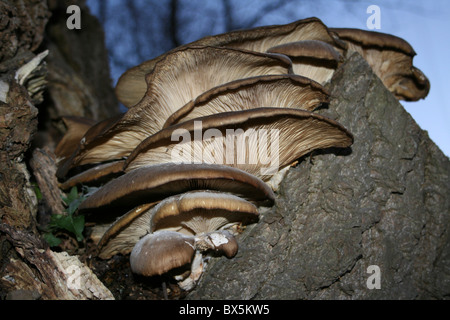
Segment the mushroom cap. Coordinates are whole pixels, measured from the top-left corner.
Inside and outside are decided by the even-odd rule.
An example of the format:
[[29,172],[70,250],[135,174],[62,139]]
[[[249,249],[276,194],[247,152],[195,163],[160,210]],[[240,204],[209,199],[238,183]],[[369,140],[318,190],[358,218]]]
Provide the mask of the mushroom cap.
[[282,44],[268,49],[268,52],[273,53],[285,54],[292,59],[294,73],[304,76],[316,81],[321,84],[328,82],[331,78],[339,64],[343,59],[340,53],[335,48],[335,47],[325,42],[317,40],[305,40]]
[[62,190],[66,190],[74,186],[82,184],[89,184],[94,183],[98,184],[110,179],[123,173],[124,160],[118,160],[120,161],[115,161],[98,165],[71,177],[64,182],[59,185]]
[[162,201],[151,209],[150,228],[150,232],[165,229],[173,229],[179,232],[196,235],[213,232],[230,223],[241,223],[245,225],[251,223],[256,222],[258,218],[258,211],[255,205],[239,197],[230,194],[207,191],[194,191],[170,197]]
[[[236,49],[199,46],[181,48],[171,52],[158,61],[150,73],[146,76],[148,85],[146,93],[142,100],[111,125],[96,132],[95,139],[85,139],[85,143],[81,146],[70,162],[71,167],[85,164],[102,162],[125,157],[144,139],[160,130],[169,116],[184,105],[204,92],[214,87],[237,79],[270,74],[283,74],[292,73],[292,65],[290,59],[284,55],[254,52]],[[69,171],[65,167],[65,172]]]
[[339,38],[345,41],[349,41],[353,43],[357,43],[363,47],[374,47],[386,49],[391,49],[405,53],[407,55],[412,56],[416,55],[415,51],[409,43],[403,39],[399,37],[390,34],[374,31],[363,30],[354,28],[330,28],[329,30],[338,34]]
[[145,276],[150,276],[161,275],[173,269],[181,267],[192,262],[195,252],[194,247],[195,241],[193,237],[189,237],[176,232],[165,231],[155,233],[146,235],[137,242],[130,255],[130,264],[132,272]]
[[[353,142],[353,135],[337,122],[320,115],[303,110],[283,108],[258,108],[254,109],[216,114],[188,121],[169,127],[146,139],[132,152],[126,161],[124,169],[129,172],[143,166],[164,163],[186,161],[222,164],[241,169],[266,181],[270,179],[271,175],[264,174],[264,169],[269,167],[268,163],[263,163],[263,153],[268,153],[270,141],[263,147],[266,139],[259,139],[259,134],[272,130],[272,137],[278,133],[278,150],[271,150],[271,157],[277,158],[278,170],[293,163],[297,159],[314,149],[334,147],[349,147]],[[212,128],[217,135],[196,142],[195,135],[200,133],[199,122],[201,126],[202,139],[205,131]],[[194,138],[186,142],[173,139],[174,132],[183,132],[183,136],[190,136]],[[183,156],[179,156],[178,150],[183,150]],[[233,143],[233,139],[237,144],[236,148]],[[187,158],[184,153],[185,149],[190,152],[186,152]],[[244,134],[239,134],[241,129]],[[275,142],[273,149],[277,147]],[[233,129],[233,132],[227,131]]]
[[205,92],[176,111],[167,119],[164,128],[177,123],[184,122],[188,120],[209,115],[216,113],[245,110],[265,106],[302,109],[312,111],[323,103],[329,103],[329,95],[325,88],[316,82],[303,76],[285,74],[287,75],[271,75],[252,77],[233,81],[213,88]]
[[[111,128],[122,118],[123,114],[119,114],[98,122],[93,125],[91,125],[87,131],[83,132],[83,135],[76,141],[76,145],[73,145],[71,154],[66,157],[64,161],[58,164],[58,169],[56,175],[59,179],[65,177],[71,168],[74,167],[77,162],[76,158],[78,154],[83,153],[84,148],[92,148],[96,145],[103,143],[102,137],[104,133],[108,131]],[[61,147],[63,147],[66,142],[60,141]]]
[[413,58],[416,54],[410,44],[403,39],[392,35],[373,31],[369,31],[349,28],[334,28],[329,30],[333,30],[343,41],[348,41],[348,50],[360,53],[365,59],[371,67],[376,75],[381,79],[386,88],[394,94],[396,98],[408,101],[416,101],[427,96],[430,88],[430,84],[428,79],[420,70],[413,66]]
[[55,154],[59,161],[67,158],[71,156],[73,152],[77,149],[79,142],[83,136],[97,121],[83,117],[71,116],[63,116],[62,119],[67,128],[66,132],[55,148]]
[[[142,237],[150,232],[150,209],[158,203],[156,202],[153,203],[143,204],[132,209],[112,223],[101,235],[100,241],[97,243],[98,256],[103,259],[108,259],[114,255],[119,253],[122,254],[128,254],[139,240]],[[94,229],[94,230],[98,228],[97,224]]]
[[[270,48],[285,43],[311,39],[323,41],[340,48],[345,48],[345,44],[331,33],[319,18],[309,18],[282,25],[265,26],[249,29],[238,30],[212,36],[208,36],[178,48],[177,49],[189,46],[210,46],[235,48],[260,52],[265,52]],[[157,62],[164,58],[165,54],[150,60],[146,61],[137,66],[132,68],[127,71],[120,77],[115,90],[118,98],[124,105],[130,108],[138,103],[145,94],[147,87],[145,80],[146,75],[152,71]]]
[[193,190],[214,190],[233,193],[255,202],[273,204],[275,195],[268,185],[259,179],[241,170],[225,166],[210,164],[179,164],[169,163],[150,166],[145,166],[139,169],[131,171],[109,182],[99,189],[80,204],[79,210],[86,210],[120,208],[134,207],[141,204],[158,201],[175,194]]
[[319,60],[331,61],[335,63],[342,62],[343,59],[341,55],[335,48],[335,47],[325,42],[317,40],[302,40],[304,41],[299,41],[281,44],[268,49],[267,52],[272,53],[277,53],[286,55],[289,57],[312,58],[312,59]]

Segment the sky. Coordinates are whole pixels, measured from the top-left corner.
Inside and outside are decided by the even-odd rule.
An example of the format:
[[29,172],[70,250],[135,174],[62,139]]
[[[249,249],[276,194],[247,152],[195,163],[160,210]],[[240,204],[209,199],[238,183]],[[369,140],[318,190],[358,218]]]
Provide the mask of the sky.
[[[329,27],[340,27],[357,28],[367,30],[367,20],[373,13],[367,13],[367,8],[372,5],[378,6],[380,10],[380,29],[373,30],[398,36],[411,44],[417,54],[414,58],[413,65],[421,70],[430,80],[431,88],[427,97],[423,100],[412,102],[401,101],[401,103],[422,129],[427,131],[430,137],[449,158],[450,156],[450,82],[447,78],[450,73],[450,38],[448,34],[450,30],[450,0],[435,0],[429,1],[419,0],[314,0],[296,1],[292,0],[282,12],[289,14],[280,14],[275,12],[259,20],[257,25],[283,24],[308,17],[318,17]],[[222,1],[216,0],[202,0],[207,2],[207,6],[213,7],[221,5]],[[113,85],[125,70],[112,72]],[[100,0],[87,0],[95,14],[95,7]],[[187,35],[182,36],[190,41],[197,40]],[[211,34],[220,33],[220,30],[212,30]],[[240,0],[244,2],[251,0]],[[249,6],[245,6],[247,11]]]

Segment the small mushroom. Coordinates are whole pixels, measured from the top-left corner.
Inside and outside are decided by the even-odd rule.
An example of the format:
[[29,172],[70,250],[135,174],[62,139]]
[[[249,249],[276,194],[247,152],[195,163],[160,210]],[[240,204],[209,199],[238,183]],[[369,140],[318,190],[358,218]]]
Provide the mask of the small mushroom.
[[[84,142],[72,157],[70,162],[60,169],[58,176],[62,177],[72,167],[90,163],[96,163],[120,159],[127,156],[142,140],[160,130],[169,116],[184,105],[204,92],[214,87],[237,79],[270,74],[284,74],[291,73],[292,63],[286,56],[276,54],[260,53],[236,49],[198,46],[196,47],[187,47],[172,52],[159,61],[147,76],[148,89],[145,95],[141,101],[117,120],[106,127],[96,128],[101,130],[89,130],[90,138],[84,138]],[[96,136],[92,140],[90,136]]]
[[[125,254],[129,253],[136,242],[147,233],[152,233],[162,229],[179,232],[188,235],[208,234],[224,227],[229,227],[238,223],[244,225],[258,221],[258,211],[254,205],[244,200],[232,195],[224,193],[202,192],[194,192],[167,198],[159,203],[155,202],[137,206],[112,223],[106,231],[102,225],[94,227],[104,230],[98,245],[98,256],[103,259],[107,259],[118,253]],[[228,258],[231,249],[223,248],[224,252]],[[209,249],[221,251],[220,247],[210,246]],[[224,200],[227,203],[219,203]]]
[[164,126],[165,127],[196,118],[223,112],[238,111],[260,107],[271,107],[296,108],[311,111],[323,104],[329,102],[329,94],[321,85],[308,78],[296,75],[268,75],[236,80],[214,88],[205,92],[176,111],[168,118]]
[[414,50],[408,42],[401,38],[388,34],[373,31],[369,31],[349,28],[331,28],[330,30],[338,35],[341,40],[348,42],[348,50],[358,52],[364,57],[375,73],[382,81],[387,88],[399,99],[410,101],[415,101],[425,98],[429,92],[430,86],[429,80],[420,70],[413,66],[413,58],[416,54]]
[[[145,216],[149,218],[150,233],[139,240],[131,251],[130,260],[133,272],[149,276],[163,273],[191,262],[193,254],[189,249],[181,254],[171,248],[176,245],[178,249],[186,246],[179,243],[183,241],[196,252],[195,262],[191,266],[191,273],[188,277],[178,276],[181,288],[188,289],[193,287],[200,277],[207,264],[206,259],[200,259],[199,255],[219,254],[231,258],[235,256],[238,250],[238,244],[234,236],[228,231],[223,229],[233,224],[254,222],[258,217],[257,209],[253,204],[233,195],[214,192],[195,191],[167,198],[149,210],[150,214]],[[165,255],[171,255],[176,262],[175,264],[163,261],[170,259]],[[162,260],[157,265],[153,260]],[[162,254],[163,249],[166,253]]]
[[292,60],[293,66],[293,70],[295,74],[301,75],[316,81],[321,84],[324,84],[330,80],[338,66],[344,59],[335,47],[325,42],[317,40],[303,40],[305,41],[300,41],[282,44],[268,49],[268,53],[278,53],[287,55]]
[[[191,120],[169,127],[146,139],[132,152],[126,161],[125,171],[130,172],[140,167],[159,163],[194,162],[214,163],[239,168],[268,182],[277,171],[291,164],[299,158],[311,151],[320,148],[339,147],[348,148],[353,142],[353,137],[342,125],[328,118],[303,110],[283,108],[260,108],[254,109],[216,114]],[[260,135],[273,130],[270,135],[275,137],[273,142],[266,134],[266,139],[260,139]],[[173,139],[177,132],[182,139]],[[210,129],[210,137],[203,134]],[[198,135],[202,139],[194,139]]]
[[[209,46],[233,48],[248,50],[259,52],[265,52],[270,48],[285,43],[306,40],[319,40],[330,44],[338,48],[345,48],[345,43],[331,33],[319,18],[310,18],[283,25],[264,26],[250,29],[232,31],[217,35],[205,37],[181,47],[182,48],[190,46]],[[137,66],[126,71],[120,78],[115,89],[118,99],[126,106],[130,108],[138,103],[146,93],[147,87],[145,79],[147,74],[151,73],[157,63],[166,57],[166,53],[154,59],[144,62]]]
[[150,232],[165,229],[175,230],[181,233],[195,235],[207,234],[222,228],[233,224],[240,223],[244,225],[256,222],[258,218],[258,211],[255,205],[239,197],[230,194],[207,191],[194,191],[178,195],[167,198],[151,209],[150,226]]
[[193,237],[186,236],[180,233],[168,231],[163,231],[146,235],[137,242],[130,254],[130,264],[132,272],[145,276],[150,276],[161,275],[173,269],[182,267],[191,263],[194,257],[195,253],[194,245],[195,241]]

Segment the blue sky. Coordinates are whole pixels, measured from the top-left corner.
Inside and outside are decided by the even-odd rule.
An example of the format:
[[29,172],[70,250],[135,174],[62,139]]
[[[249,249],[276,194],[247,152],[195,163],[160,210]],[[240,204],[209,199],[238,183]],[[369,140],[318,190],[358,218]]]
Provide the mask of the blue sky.
[[[448,35],[450,31],[450,0],[435,0],[431,1],[417,0],[379,0],[375,1],[357,0],[294,0],[284,6],[283,10],[276,11],[263,17],[258,21],[258,25],[283,24],[308,17],[314,16],[320,18],[328,27],[346,27],[367,29],[367,19],[371,16],[367,12],[367,8],[371,5],[376,5],[380,8],[381,18],[381,28],[377,31],[391,34],[401,37],[410,43],[417,53],[413,61],[414,65],[422,71],[429,78],[431,85],[430,92],[426,99],[415,102],[400,102],[412,116],[422,129],[426,130],[431,138],[447,156],[450,156],[450,82],[447,77],[450,73],[450,39]],[[204,18],[209,10],[221,7],[222,1],[216,0],[201,0],[204,12],[196,12],[192,14],[202,15],[197,19]],[[195,35],[185,33],[193,29],[186,28],[186,32],[182,33],[182,38],[187,42],[196,40]],[[112,67],[112,78],[115,85],[118,78],[125,70],[118,70]],[[212,24],[216,26],[210,30],[211,34],[224,32],[217,27],[221,24]],[[87,0],[94,12],[99,0]],[[241,0],[243,10],[248,10],[250,0]],[[253,3],[255,8],[265,2],[258,1]],[[246,14],[250,16],[252,12],[236,12],[242,16]],[[189,0],[189,5],[196,4],[200,0]],[[121,0],[113,0],[111,4],[120,4]],[[240,1],[233,1],[235,6],[239,6]],[[138,2],[142,0],[131,0]],[[154,58],[150,55],[148,59]]]

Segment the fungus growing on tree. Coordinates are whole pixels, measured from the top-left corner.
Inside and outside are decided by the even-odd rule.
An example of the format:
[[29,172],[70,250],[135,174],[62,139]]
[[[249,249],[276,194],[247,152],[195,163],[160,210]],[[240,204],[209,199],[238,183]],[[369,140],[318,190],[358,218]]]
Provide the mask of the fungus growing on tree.
[[117,119],[108,122],[108,126],[97,126],[88,131],[89,137],[83,137],[78,149],[59,171],[59,176],[63,177],[70,168],[85,164],[116,160],[126,157],[142,140],[162,129],[166,120],[176,111],[184,105],[204,92],[214,87],[234,80],[262,75],[291,73],[292,63],[286,56],[275,54],[261,53],[228,48],[206,47],[186,47],[172,52],[159,61],[146,78],[148,85],[147,91],[144,97],[139,103]]
[[[341,51],[345,48],[345,43],[329,31],[322,21],[317,18],[309,18],[282,25],[265,26],[242,30],[233,31],[217,35],[206,37],[180,47],[197,46],[210,46],[234,48],[247,50],[264,53],[270,48],[286,43],[304,40],[319,40],[334,46]],[[167,53],[150,60],[146,61],[137,66],[130,69],[121,76],[116,87],[116,94],[119,100],[126,106],[130,108],[134,106],[140,101],[147,91],[146,75],[151,73],[157,63],[165,57]]]
[[413,66],[413,58],[416,54],[414,50],[408,42],[396,36],[384,33],[348,28],[331,28],[330,30],[338,35],[341,40],[348,42],[348,50],[360,53],[365,59],[371,67],[376,75],[381,79],[383,83],[395,96],[398,99],[409,101],[415,101],[425,98],[429,92],[430,86],[429,80],[420,70]]
[[269,107],[292,108],[312,111],[318,107],[329,102],[329,94],[320,84],[308,78],[296,75],[267,75],[236,80],[216,87],[205,92],[176,111],[167,119],[164,128],[174,124],[201,117],[222,112],[239,111],[250,109],[257,107]]

